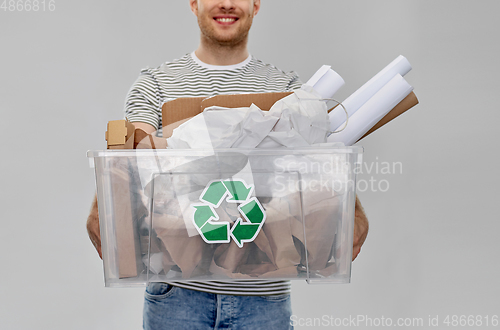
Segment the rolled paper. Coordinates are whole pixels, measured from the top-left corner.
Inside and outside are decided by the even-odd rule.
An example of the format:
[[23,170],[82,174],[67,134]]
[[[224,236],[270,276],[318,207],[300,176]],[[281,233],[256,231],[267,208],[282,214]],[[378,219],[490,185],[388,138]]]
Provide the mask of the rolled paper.
[[[400,74],[396,74],[393,78],[374,95],[349,118],[344,130],[330,135],[327,140],[329,142],[343,142],[347,147],[353,144],[357,141],[376,124],[390,111],[408,95],[412,92],[413,87],[408,84]],[[345,121],[340,125],[344,128]]]
[[345,83],[342,77],[327,65],[323,65],[307,82],[306,85],[310,86],[324,99],[330,99]]
[[[359,109],[397,74],[403,76],[409,72],[412,69],[410,64],[404,56],[400,55],[388,65],[378,73],[346,99],[342,103],[350,117]],[[345,113],[341,107],[338,107],[329,113],[330,121],[330,130],[334,131],[341,127],[346,118]]]

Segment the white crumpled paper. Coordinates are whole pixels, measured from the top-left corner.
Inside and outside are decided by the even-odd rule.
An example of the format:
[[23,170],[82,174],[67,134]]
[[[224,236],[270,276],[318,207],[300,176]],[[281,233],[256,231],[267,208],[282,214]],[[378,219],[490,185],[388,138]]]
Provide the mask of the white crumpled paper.
[[326,103],[320,97],[311,87],[304,85],[302,89],[296,91],[292,94],[280,100],[273,105],[269,111],[269,115],[279,117],[279,119],[275,127],[257,147],[258,148],[302,147],[325,142],[329,131],[329,120]]
[[184,123],[174,130],[172,136],[167,141],[169,148],[184,149],[249,148],[265,148],[302,147],[326,142],[330,124],[326,104],[311,87],[305,85],[301,89],[275,103],[269,111],[263,111],[253,104],[249,107],[243,108],[233,108],[211,107],[207,108],[203,112]]

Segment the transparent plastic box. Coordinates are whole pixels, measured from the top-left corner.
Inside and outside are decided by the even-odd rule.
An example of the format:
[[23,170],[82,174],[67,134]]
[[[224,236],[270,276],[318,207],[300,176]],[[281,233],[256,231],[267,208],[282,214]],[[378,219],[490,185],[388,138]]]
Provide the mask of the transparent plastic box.
[[89,151],[88,156],[95,168],[105,281],[106,286],[115,287],[144,286],[151,282],[259,279],[305,279],[310,283],[348,283],[350,279],[356,184],[356,174],[361,165],[362,147],[311,147],[293,149],[155,150],[123,150]]

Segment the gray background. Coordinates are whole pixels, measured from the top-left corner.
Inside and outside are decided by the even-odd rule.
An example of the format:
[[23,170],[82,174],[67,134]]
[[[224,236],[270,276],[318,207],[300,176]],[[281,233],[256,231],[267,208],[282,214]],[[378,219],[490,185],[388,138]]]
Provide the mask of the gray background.
[[[361,315],[371,318],[422,318],[427,325],[429,315],[443,321],[447,315],[471,315],[484,317],[500,314],[500,265],[498,200],[498,128],[499,54],[499,1],[425,0],[402,1],[264,0],[251,32],[250,49],[254,55],[287,71],[296,70],[305,81],[323,64],[330,64],[347,82],[336,96],[341,101],[401,53],[408,58],[414,69],[405,77],[414,87],[421,104],[360,143],[365,149],[364,161],[368,164],[402,162],[402,174],[362,173],[360,179],[387,180],[391,187],[385,192],[368,190],[359,194],[371,224],[370,234],[352,270],[351,285],[309,285],[301,281],[293,282],[293,312],[304,324],[308,319],[328,317],[355,318]],[[142,320],[142,289],[104,289],[102,264],[86,235],[85,223],[94,191],[94,176],[86,158],[86,151],[105,149],[104,133],[107,121],[121,119],[125,95],[142,67],[155,66],[196,49],[199,29],[186,1],[55,1],[55,11],[35,12],[0,10],[0,95],[2,158],[0,165],[2,220],[0,243],[0,329],[140,329]],[[370,328],[361,323],[356,328]]]

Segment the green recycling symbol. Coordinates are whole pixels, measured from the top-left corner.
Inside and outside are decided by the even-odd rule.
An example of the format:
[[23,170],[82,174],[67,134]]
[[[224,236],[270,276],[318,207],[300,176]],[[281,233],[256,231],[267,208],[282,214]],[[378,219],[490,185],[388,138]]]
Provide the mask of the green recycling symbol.
[[[208,183],[200,196],[201,203],[190,205],[196,209],[193,215],[193,222],[198,232],[206,243],[229,243],[232,238],[239,247],[243,247],[243,243],[252,242],[257,236],[266,218],[266,215],[263,208],[256,197],[250,197],[254,187],[253,185],[247,185],[243,180],[237,179],[231,180],[214,180]],[[229,222],[220,221],[215,209],[219,207],[226,196],[226,201],[230,203],[239,203],[238,208],[240,213],[246,221],[239,217],[231,228]]]

